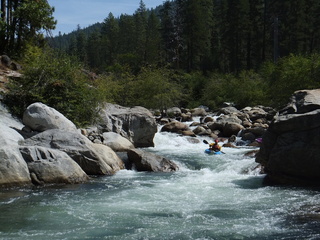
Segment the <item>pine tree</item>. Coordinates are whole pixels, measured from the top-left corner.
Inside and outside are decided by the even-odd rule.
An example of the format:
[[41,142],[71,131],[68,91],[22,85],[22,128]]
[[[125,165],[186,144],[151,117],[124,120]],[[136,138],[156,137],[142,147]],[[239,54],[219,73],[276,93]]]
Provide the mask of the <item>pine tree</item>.
[[95,70],[98,71],[101,69],[104,62],[103,59],[102,48],[101,35],[98,31],[94,31],[89,37],[88,39],[87,46],[87,52],[88,64],[90,68]]
[[83,31],[81,31],[81,29],[79,25],[78,26],[76,38],[76,55],[81,62],[86,63],[87,59],[86,51],[87,41],[86,37]]
[[119,30],[118,20],[114,17],[112,13],[109,13],[108,18],[105,19],[102,28],[103,43],[103,47],[105,54],[104,53],[105,58],[105,62],[109,65],[113,65],[116,61],[117,55],[118,54]]
[[145,5],[143,1],[141,0],[140,0],[140,4],[134,15],[135,25],[134,43],[135,45],[135,53],[138,58],[140,58],[141,62],[145,62],[146,60],[146,50],[147,32],[146,34],[147,26],[147,10]]
[[160,47],[160,32],[159,30],[160,26],[160,22],[154,11],[152,10],[149,16],[146,34],[146,58],[145,60],[147,64],[152,64],[152,65],[156,64],[160,61],[159,57]]

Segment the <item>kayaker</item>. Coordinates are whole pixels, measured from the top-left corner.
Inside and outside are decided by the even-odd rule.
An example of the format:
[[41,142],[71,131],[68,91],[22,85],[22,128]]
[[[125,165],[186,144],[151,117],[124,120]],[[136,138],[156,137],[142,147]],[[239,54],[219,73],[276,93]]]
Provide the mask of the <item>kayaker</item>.
[[217,139],[215,139],[214,143],[209,144],[210,151],[211,150],[216,152],[221,151],[221,146],[217,143],[219,143],[219,140]]

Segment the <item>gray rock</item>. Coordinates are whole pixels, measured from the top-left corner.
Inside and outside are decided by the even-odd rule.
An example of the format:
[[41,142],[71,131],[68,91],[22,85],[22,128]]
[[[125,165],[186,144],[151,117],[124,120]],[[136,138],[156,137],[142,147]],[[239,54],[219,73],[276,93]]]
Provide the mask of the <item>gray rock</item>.
[[181,112],[182,113],[180,108],[176,107],[174,107],[167,109],[167,110],[166,112],[169,117],[177,117],[181,116]]
[[178,170],[178,166],[176,164],[169,160],[165,158],[155,154],[141,150],[142,149],[133,149],[128,151],[128,157],[129,161],[133,163],[137,171],[141,171],[160,172],[172,172]]
[[89,178],[86,173],[82,170],[78,164],[74,161],[65,153],[58,150],[32,146],[30,147],[21,147],[20,150],[21,153],[28,166],[32,179],[33,183],[38,184],[48,184],[55,183],[74,184],[86,182]]
[[98,123],[101,132],[113,132],[117,133],[126,138],[133,143],[135,147],[154,147],[153,138],[157,131],[157,126],[156,121],[150,111],[145,108],[141,107],[127,108],[117,105],[111,104],[107,104],[101,113],[101,122]]
[[29,171],[27,165],[22,156],[19,150],[19,142],[23,141],[23,137],[15,130],[15,128],[20,129],[24,126],[21,123],[12,118],[10,114],[0,105],[0,162],[0,187],[14,186],[27,185],[31,185],[31,180]]
[[161,128],[161,132],[168,132],[179,133],[183,131],[189,130],[188,124],[187,126],[185,123],[183,123],[176,121],[172,121],[174,122],[170,122],[166,124]]
[[113,150],[117,152],[124,152],[129,150],[130,149],[134,148],[134,145],[127,139],[123,137],[119,134],[112,132],[106,132],[102,134],[104,139],[103,144],[107,145],[109,147]]
[[82,169],[89,175],[111,175],[119,170],[124,168],[123,162],[118,157],[112,149],[107,146],[99,144],[94,144],[88,139],[84,136],[77,132],[69,132],[56,129],[57,130],[49,130],[45,131],[23,141],[22,146],[41,146],[43,147],[57,149],[66,153],[75,161],[79,164]]
[[31,128],[32,130],[40,132],[51,129],[57,129],[69,131],[75,131],[77,130],[75,125],[63,115],[61,113],[54,109],[42,103],[37,102],[39,103],[34,103],[29,106],[26,110],[23,115],[23,123],[27,126]]
[[236,135],[243,129],[245,128],[241,125],[236,123],[228,122],[224,125],[223,130],[223,136],[227,137],[231,137],[232,135]]
[[206,116],[207,114],[206,110],[203,108],[195,108],[191,110],[192,116]]
[[256,161],[262,164],[267,174],[267,179],[270,183],[283,184],[301,184],[320,185],[320,142],[319,138],[320,134],[320,89],[316,90],[302,90],[294,93],[288,106],[280,111],[275,117],[268,130],[264,135],[259,154],[257,154]]

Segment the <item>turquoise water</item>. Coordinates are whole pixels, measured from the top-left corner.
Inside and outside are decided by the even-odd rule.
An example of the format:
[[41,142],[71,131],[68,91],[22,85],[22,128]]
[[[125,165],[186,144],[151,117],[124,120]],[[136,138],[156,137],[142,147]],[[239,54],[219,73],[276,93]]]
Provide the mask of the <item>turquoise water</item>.
[[226,155],[212,156],[204,155],[205,143],[191,144],[186,139],[172,134],[158,134],[155,139],[156,147],[147,149],[167,157],[179,164],[180,170],[174,173],[146,173],[124,170],[111,177],[102,177],[94,178],[88,183],[82,185],[24,189],[4,190],[0,192],[0,239],[34,239],[98,239],[191,239],[320,239],[320,206],[320,192],[314,189],[267,187],[263,185],[263,176],[252,170],[256,164],[253,159],[243,155],[252,149],[245,148],[237,149],[223,149]]

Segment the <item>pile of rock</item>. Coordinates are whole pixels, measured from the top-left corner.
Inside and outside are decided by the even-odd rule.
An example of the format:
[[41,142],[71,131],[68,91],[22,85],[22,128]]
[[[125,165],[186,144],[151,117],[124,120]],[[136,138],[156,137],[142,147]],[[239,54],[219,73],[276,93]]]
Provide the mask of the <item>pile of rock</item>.
[[[253,107],[249,107],[239,110],[232,106],[228,106],[220,109],[220,110],[214,113],[209,113],[203,108],[198,108],[190,110],[174,108],[167,111],[167,116],[175,116],[173,117],[162,117],[158,119],[159,123],[163,124],[161,131],[178,133],[187,136],[208,136],[214,139],[219,138],[228,138],[238,136],[244,141],[248,143],[254,142],[256,138],[261,138],[266,131],[276,112],[276,110],[268,107],[259,106]],[[192,122],[194,117],[198,117],[200,121]]]
[[[125,167],[124,162],[115,151],[135,151],[135,153],[127,154],[128,161],[139,171],[161,171],[165,172],[178,170],[178,168],[173,162],[153,154],[147,154],[142,151],[136,151],[132,142],[118,134],[114,132],[106,132],[95,135],[99,137],[101,142],[97,143],[90,141],[88,137],[94,135],[84,136],[89,131],[77,129],[73,123],[56,110],[41,103],[34,103],[27,108],[22,119],[23,124],[13,118],[1,107],[0,116],[0,186],[5,187],[10,186],[36,184],[50,184],[65,183],[70,184],[81,183],[87,181],[90,175],[112,175]],[[118,126],[122,125],[128,127],[122,129],[130,132],[132,139],[137,141],[141,138],[133,138],[134,132],[131,125],[136,126],[134,120],[136,115],[132,111],[132,116],[125,116],[129,121],[129,125],[123,121],[118,121]],[[137,121],[142,121],[143,117],[141,114]],[[90,129],[98,129],[99,127]]]

